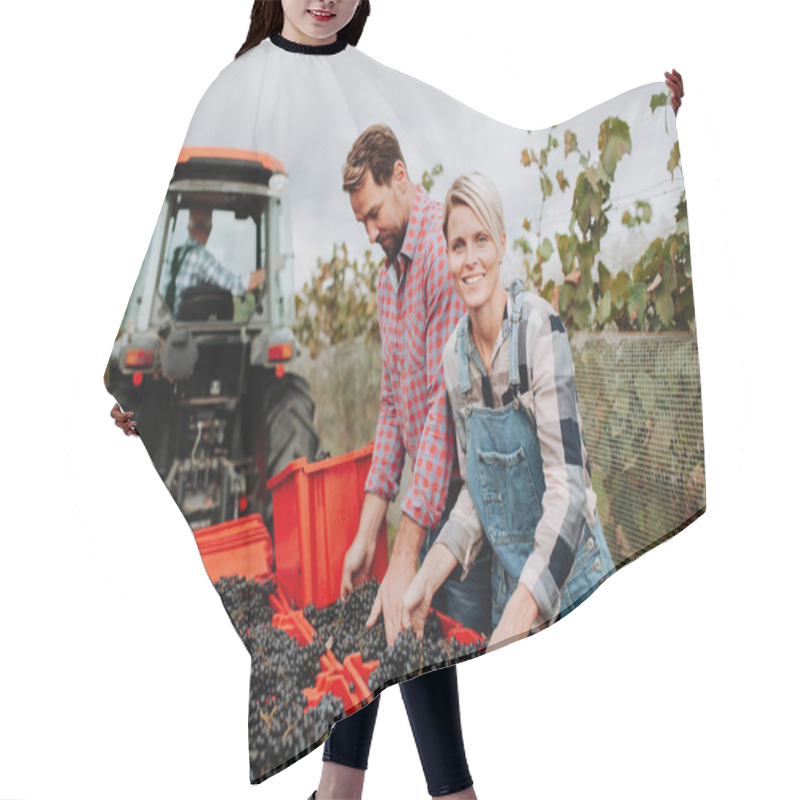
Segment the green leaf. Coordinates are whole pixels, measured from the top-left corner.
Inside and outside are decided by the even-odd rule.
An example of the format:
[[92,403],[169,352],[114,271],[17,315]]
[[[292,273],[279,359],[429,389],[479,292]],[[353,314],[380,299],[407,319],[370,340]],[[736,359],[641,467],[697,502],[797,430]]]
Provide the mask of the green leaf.
[[632,216],[629,211],[626,210],[623,214],[621,219],[621,223],[629,227],[635,227],[636,221]]
[[551,181],[547,175],[543,175],[540,181],[542,193],[545,198],[551,196],[553,191],[553,185]]
[[550,258],[554,251],[553,245],[549,239],[545,237],[537,248],[537,254],[541,261],[546,261]]
[[623,156],[631,153],[631,143],[629,124],[617,117],[609,117],[601,124],[598,136],[598,146],[600,150],[600,163],[610,179],[614,178],[616,167]]
[[638,323],[640,330],[643,329],[647,299],[646,289],[644,285],[640,283],[635,283],[630,286],[628,304],[628,312],[629,318],[632,324]]
[[653,114],[657,108],[666,106],[668,101],[668,97],[667,93],[662,92],[662,93],[651,95],[650,105],[651,111]]
[[513,244],[513,249],[521,251],[525,255],[531,255],[533,251],[531,246],[529,242],[526,238],[522,237],[518,237]]
[[556,234],[556,244],[562,266],[563,275],[565,275],[572,271],[572,265],[575,258],[578,241],[575,234]]
[[569,186],[569,182],[564,175],[563,170],[558,170],[556,174],[556,179],[562,192]]
[[583,174],[591,186],[593,191],[600,193],[602,185],[603,177],[596,167],[589,167],[579,176],[579,180]]
[[583,300],[573,309],[573,321],[575,328],[580,330],[585,329],[588,327],[591,315],[591,303],[587,300]]
[[673,145],[667,165],[667,168],[670,172],[673,179],[674,179],[674,170],[680,166],[680,159],[679,142],[676,140]]
[[577,151],[578,147],[576,135],[571,130],[566,130],[564,136],[564,154],[565,158],[573,151]]
[[661,286],[671,295],[677,290],[677,275],[673,264],[670,259],[665,258],[663,261],[661,273],[662,277],[662,282]]
[[597,185],[593,184],[590,176],[595,174],[591,167],[586,173],[580,173],[577,178],[573,197],[572,212],[584,237],[587,235],[592,224],[601,217],[603,203],[606,198],[605,184],[598,179]]
[[[605,266],[601,260],[598,266],[598,272],[599,276],[598,283],[601,292],[603,293],[610,292],[612,281],[610,271]],[[610,293],[609,295],[609,303],[610,301]]]
[[674,305],[671,294],[665,287],[663,282],[654,293],[654,303],[656,312],[665,327],[672,327],[674,312]]
[[654,279],[656,275],[660,270],[662,262],[664,258],[664,241],[659,237],[652,241],[638,262],[634,265],[633,272],[633,278],[635,282],[649,283]]
[[598,302],[595,318],[597,324],[602,327],[610,320],[612,307],[611,300],[611,291],[607,289],[604,293],[599,303]]
[[626,303],[629,297],[631,281],[630,275],[622,269],[612,280],[611,285],[612,299],[616,307],[619,307]]
[[584,271],[589,272],[594,262],[595,251],[591,242],[581,242],[577,248],[577,252],[579,267]]

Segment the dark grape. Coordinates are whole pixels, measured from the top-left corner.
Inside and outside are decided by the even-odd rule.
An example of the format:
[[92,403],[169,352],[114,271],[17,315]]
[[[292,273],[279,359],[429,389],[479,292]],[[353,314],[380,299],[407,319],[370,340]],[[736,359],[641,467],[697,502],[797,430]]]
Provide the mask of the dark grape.
[[301,690],[315,686],[320,669],[320,658],[329,648],[340,662],[353,652],[361,652],[363,661],[380,660],[368,679],[369,690],[376,691],[402,678],[420,674],[431,665],[445,666],[479,654],[485,646],[485,640],[463,646],[454,640],[444,641],[442,624],[433,610],[427,618],[422,639],[418,640],[411,630],[402,630],[392,647],[387,647],[382,616],[370,630],[365,625],[380,585],[375,578],[364,584],[343,600],[339,599],[325,607],[306,606],[302,612],[317,633],[309,644],[303,646],[292,636],[272,625],[273,612],[268,599],[277,588],[273,579],[263,582],[234,577],[220,579],[215,585],[232,620],[251,654],[250,698],[248,720],[251,778],[258,780],[276,768],[295,761],[328,732],[335,717],[344,714],[344,702],[330,693],[324,695],[317,706],[309,707]]

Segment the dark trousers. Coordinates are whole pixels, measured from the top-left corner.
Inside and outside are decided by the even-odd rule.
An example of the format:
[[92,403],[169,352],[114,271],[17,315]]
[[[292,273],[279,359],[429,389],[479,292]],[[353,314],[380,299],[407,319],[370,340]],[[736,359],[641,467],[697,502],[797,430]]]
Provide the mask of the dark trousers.
[[[466,758],[461,729],[456,667],[452,666],[432,671],[399,684],[430,794],[434,797],[448,794],[468,788],[473,784]],[[335,724],[324,746],[323,761],[330,761],[359,769],[366,770],[380,699],[380,694],[365,707]]]
[[[399,684],[430,794],[435,797],[469,788],[472,784],[465,753],[461,728],[456,666],[437,669]],[[491,633],[491,605],[490,590],[491,548],[483,547],[465,582],[460,581],[461,568],[457,566],[452,575],[434,595],[432,606],[478,632],[485,634]],[[324,746],[323,761],[330,761],[366,771],[369,753],[380,700],[379,695],[365,707],[335,724]],[[420,563],[436,539],[456,500],[460,486],[453,484],[440,524],[429,530],[420,553]]]

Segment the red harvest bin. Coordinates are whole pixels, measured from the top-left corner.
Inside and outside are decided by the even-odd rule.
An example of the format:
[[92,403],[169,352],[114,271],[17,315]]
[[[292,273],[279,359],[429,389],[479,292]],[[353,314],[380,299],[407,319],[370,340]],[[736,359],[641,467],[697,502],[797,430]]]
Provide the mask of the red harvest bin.
[[260,513],[246,516],[199,529],[194,532],[200,553],[210,579],[214,583],[224,576],[239,576],[245,578],[254,578],[271,571],[272,553],[272,543]]
[[[266,484],[272,495],[276,577],[291,602],[299,609],[312,602],[317,607],[327,606],[339,597],[343,560],[356,532],[364,499],[364,488],[371,462],[373,447],[372,443],[357,451],[309,464],[306,458],[295,460]],[[385,520],[379,535],[370,577],[382,580],[388,564],[388,545]]]
[[443,639],[447,641],[454,637],[459,644],[469,644],[478,643],[483,637],[478,633],[462,625],[454,619],[438,611],[436,611],[441,623],[443,632]]

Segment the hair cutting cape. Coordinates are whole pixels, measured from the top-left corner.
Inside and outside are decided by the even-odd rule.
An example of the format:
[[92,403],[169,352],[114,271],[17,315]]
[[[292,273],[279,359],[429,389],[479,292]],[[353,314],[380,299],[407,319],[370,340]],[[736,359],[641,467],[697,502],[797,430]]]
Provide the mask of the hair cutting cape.
[[[376,292],[385,261],[379,244],[371,244],[342,187],[342,170],[355,139],[372,124],[388,125],[398,139],[410,178],[440,204],[456,176],[477,170],[498,186],[508,239],[501,272],[505,286],[517,277],[558,311],[569,339],[596,510],[616,569],[678,532],[705,510],[704,447],[686,202],[673,112],[663,82],[634,89],[549,129],[525,132],[499,123],[343,44],[309,50],[273,36],[225,68],[198,104],[105,372],[106,388],[137,420],[141,440],[192,530],[206,569],[252,661],[249,715],[251,782],[261,782],[323,743],[335,721],[357,710],[393,683],[485,653],[492,631],[461,626],[456,606],[443,616],[434,603],[421,644],[407,630],[388,648],[381,618],[371,630],[364,626],[388,563],[403,500],[415,487],[411,459],[373,468],[400,488],[379,536],[370,575],[344,603],[339,598],[344,556],[354,538],[372,464],[379,416],[386,415]],[[399,414],[394,419],[403,453],[410,445]],[[558,618],[538,621],[532,632]]]

